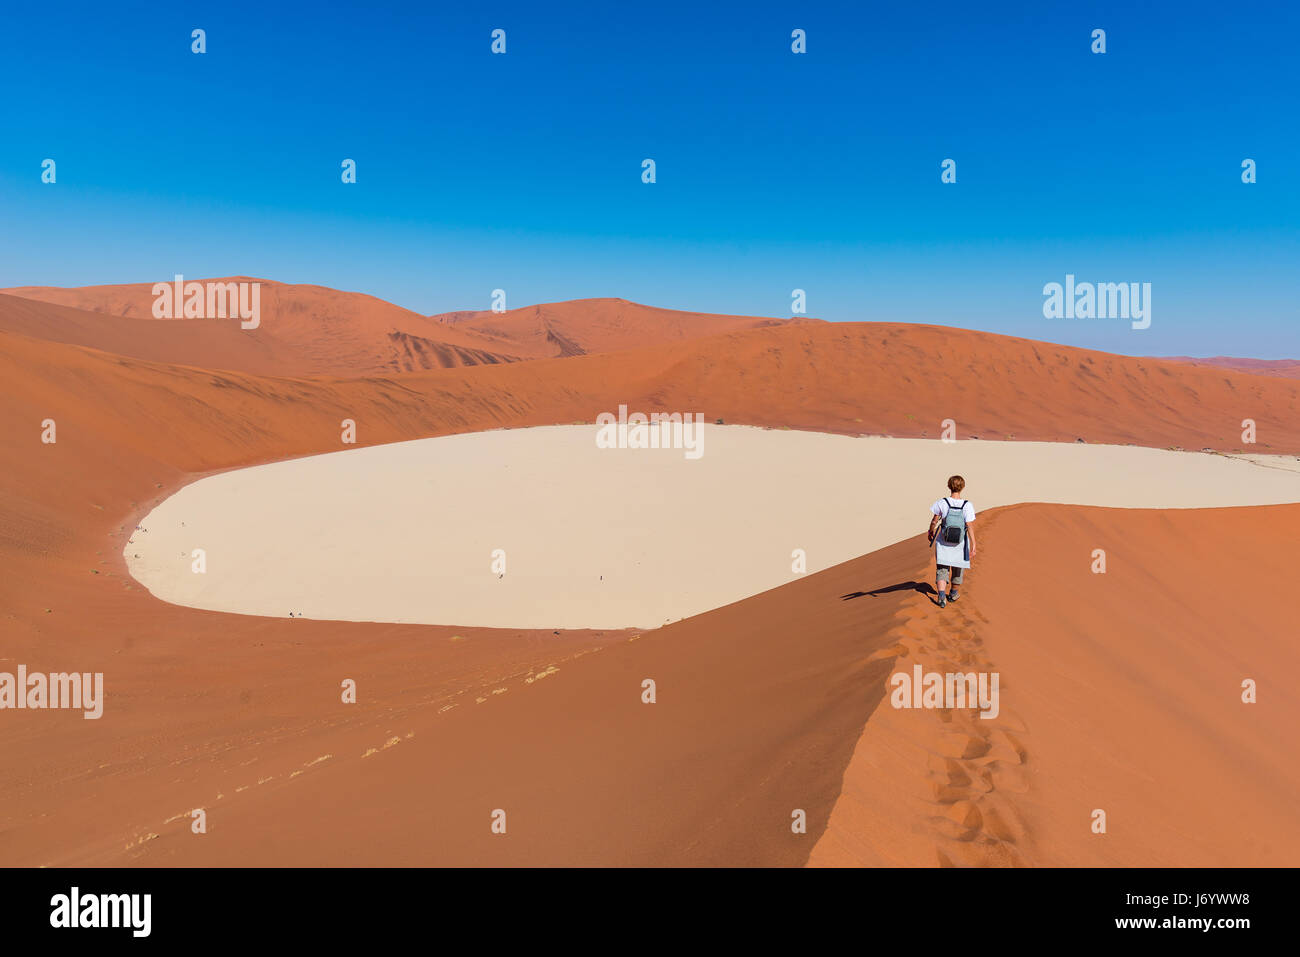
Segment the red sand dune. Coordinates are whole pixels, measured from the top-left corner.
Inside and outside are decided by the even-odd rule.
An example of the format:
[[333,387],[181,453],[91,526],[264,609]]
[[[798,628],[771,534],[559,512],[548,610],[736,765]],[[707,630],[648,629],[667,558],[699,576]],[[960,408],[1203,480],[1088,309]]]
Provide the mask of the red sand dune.
[[[500,631],[248,618],[170,606],[154,600],[127,577],[120,550],[140,515],[201,472],[339,448],[339,419],[356,418],[360,445],[502,426],[591,420],[621,403],[775,426],[933,436],[945,416],[982,435],[1231,447],[1240,416],[1258,419],[1262,450],[1300,452],[1297,383],[931,327],[807,324],[760,328],[617,353],[366,378],[286,378],[201,369],[175,359],[196,345],[252,363],[273,356],[203,331],[190,343],[130,316],[101,329],[83,314],[0,298],[0,606],[6,613],[1,667],[106,672],[106,718],[90,722],[71,712],[6,712],[0,731],[8,772],[0,781],[0,864],[169,863],[723,862],[795,864],[807,858],[838,794],[868,793],[849,762],[888,670],[896,620],[915,592],[846,596],[924,579],[925,549],[909,541],[775,591],[645,635]],[[1269,764],[1271,745],[1247,742],[1239,713],[1188,714],[1215,690],[1177,665],[1148,704],[1124,694],[1107,699],[1202,777],[1172,782],[1175,766],[1155,756],[1135,784],[1123,762],[1147,758],[1126,741],[1120,764],[1079,753],[1088,719],[1106,722],[1098,752],[1131,730],[1093,709],[1073,685],[1011,697],[1054,666],[1083,677],[1123,663],[1140,677],[1175,650],[1165,635],[1196,635],[1187,663],[1204,668],[1225,660],[1262,674],[1290,674],[1284,646],[1264,635],[1266,604],[1238,601],[1295,509],[1204,512],[1192,561],[1163,560],[1164,517],[1084,509],[1063,531],[1074,547],[1114,549],[1104,602],[1080,582],[1053,607],[1031,601],[1062,581],[1063,569],[1035,560],[1062,511],[1024,508],[990,516],[980,573],[960,614],[981,613],[999,626],[981,636],[1022,721],[1035,788],[1007,799],[1029,838],[1013,846],[1024,861],[1052,863],[1096,852],[1078,839],[1064,793],[1080,782],[1075,765],[1112,776],[1095,806],[1113,807],[1112,837],[1139,820],[1168,842],[1111,841],[1108,860],[1137,864],[1204,859],[1258,862],[1254,844],[1230,859],[1225,824],[1181,845],[1169,835],[1185,811],[1149,803],[1156,789],[1203,788],[1242,819],[1237,784],[1211,781],[1186,749],[1203,748],[1264,796],[1272,855],[1295,864],[1295,832],[1277,832],[1273,800],[1295,781]],[[971,381],[936,385],[932,371],[958,338]],[[1256,718],[1275,732],[1295,724],[1283,691]],[[1157,705],[1202,739],[1162,742]],[[488,843],[487,814],[509,808],[510,838]],[[1154,588],[1184,587],[1197,601],[1150,603]],[[191,836],[184,813],[209,808],[209,834]],[[360,703],[339,705],[339,681],[357,679]],[[809,835],[789,834],[791,808],[809,812]],[[659,679],[659,704],[640,704],[642,678]],[[58,443],[40,444],[42,419],[57,419]],[[917,862],[940,862],[928,833]],[[961,837],[976,818],[954,802]],[[1060,662],[1035,659],[1046,639]]]
[[[1300,382],[1121,356],[972,331],[889,323],[810,323],[762,327],[614,353],[412,373],[397,377],[314,380],[258,379],[208,373],[179,375],[140,365],[140,376],[160,375],[182,393],[218,382],[236,404],[234,430],[274,429],[275,415],[252,427],[255,397],[269,396],[294,422],[285,447],[269,443],[267,454],[283,456],[328,447],[342,417],[357,419],[361,445],[493,426],[587,422],[625,402],[633,410],[699,411],[712,421],[908,437],[937,436],[944,418],[956,420],[960,438],[1071,441],[1300,454]],[[121,355],[159,354],[149,326],[120,329],[95,341]],[[223,340],[221,354],[262,365],[294,351],[275,342],[269,352]],[[0,330],[40,336],[40,316],[15,319],[15,300],[0,300]],[[63,364],[65,352],[49,353],[31,343],[13,349],[29,353],[28,368]],[[83,329],[60,313],[62,340],[94,345]],[[1259,441],[1251,447],[1242,443],[1242,421],[1255,420]],[[190,346],[177,340],[161,358],[173,363]],[[137,363],[114,359],[103,368],[135,370]],[[196,344],[194,363],[210,367]],[[216,412],[233,406],[215,401]]]
[[[70,288],[28,287],[0,290],[4,294],[78,309],[95,316],[104,331],[96,330],[94,318],[61,324],[63,340],[101,348],[100,341],[112,342],[127,354],[146,358],[151,337],[166,338],[177,351],[188,343],[194,351],[168,361],[241,371],[287,375],[359,375],[517,361],[523,356],[516,351],[498,351],[504,343],[453,328],[371,296],[309,285],[293,285],[242,277],[226,277],[212,282],[260,282],[260,323],[256,329],[241,329],[236,319],[178,319],[166,321],[178,329],[138,331],[129,320],[154,323],[152,283]],[[215,329],[224,330],[223,349],[211,357],[203,347],[217,336]]]
[[500,313],[488,311],[448,313],[431,317],[455,328],[475,332],[510,343],[526,355],[561,357],[626,350],[750,329],[821,322],[814,319],[774,319],[698,313],[657,308],[619,299],[590,299],[529,306]]
[[78,345],[121,356],[181,365],[201,365],[214,369],[228,369],[267,375],[290,375],[309,371],[296,363],[293,354],[256,330],[241,330],[236,320],[158,322],[152,319],[104,315],[68,306],[0,294],[0,331],[70,345]]
[[[234,319],[171,319],[172,329],[140,331],[131,320],[155,322],[153,283],[68,288],[22,287],[0,290],[0,294],[67,307],[89,314],[77,321],[70,312],[48,320],[53,330],[43,337],[135,356],[236,371],[286,375],[363,375],[490,364],[622,350],[739,330],[815,320],[782,320],[679,312],[612,299],[594,299],[524,307],[503,313],[463,312],[427,317],[367,295],[311,285],[294,285],[242,277],[200,281],[261,283],[261,325],[243,330]],[[26,322],[10,317],[14,330],[38,336],[31,311]],[[167,342],[165,350],[150,340]]]
[[[1300,699],[1290,678],[1300,666],[1294,628],[1283,624],[1270,560],[1280,539],[1300,534],[1300,505],[1177,512],[1021,505],[989,512],[981,523],[979,564],[961,600],[940,613],[927,598],[913,597],[899,617],[888,652],[896,669],[999,671],[1001,714],[993,721],[956,711],[894,710],[886,701],[869,720],[851,762],[829,828],[811,860],[819,865],[1296,866],[1300,861],[1300,829],[1295,822],[1300,783],[1292,730],[1300,725]],[[1242,680],[1258,682],[1258,704],[1242,703]],[[1106,811],[1106,834],[1092,833],[1093,811]],[[1106,573],[1091,572],[1097,547],[1106,550]]]

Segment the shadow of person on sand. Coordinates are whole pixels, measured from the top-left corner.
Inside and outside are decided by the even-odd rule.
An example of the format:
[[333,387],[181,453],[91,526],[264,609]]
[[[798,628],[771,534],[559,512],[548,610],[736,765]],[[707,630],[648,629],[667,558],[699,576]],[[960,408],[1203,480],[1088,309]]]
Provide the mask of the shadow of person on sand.
[[867,596],[873,597],[899,591],[912,590],[924,595],[931,596],[931,600],[937,604],[937,592],[930,584],[914,581],[907,581],[869,591],[857,591],[841,596],[841,600],[845,601]]

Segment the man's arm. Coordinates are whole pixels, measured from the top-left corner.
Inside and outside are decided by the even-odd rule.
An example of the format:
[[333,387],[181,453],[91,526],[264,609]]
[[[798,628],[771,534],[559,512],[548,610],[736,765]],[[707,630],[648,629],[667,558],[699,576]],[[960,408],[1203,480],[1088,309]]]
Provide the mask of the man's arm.
[[966,531],[967,536],[970,547],[970,556],[972,560],[975,557],[976,551],[976,540],[973,528],[974,523],[972,521],[967,522]]
[[932,515],[931,521],[927,535],[930,543],[933,543],[935,536],[937,527],[940,521],[940,517],[937,515]]

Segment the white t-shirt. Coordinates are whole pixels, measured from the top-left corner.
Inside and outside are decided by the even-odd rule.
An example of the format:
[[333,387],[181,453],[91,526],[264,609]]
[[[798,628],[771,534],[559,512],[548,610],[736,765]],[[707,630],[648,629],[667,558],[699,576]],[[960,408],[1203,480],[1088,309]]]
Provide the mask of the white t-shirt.
[[[936,534],[935,544],[937,564],[963,568],[970,568],[970,560],[966,558],[967,542],[956,545],[947,545],[942,542],[940,536]],[[968,526],[975,520],[976,514],[973,506],[968,500],[944,498],[936,501],[931,508],[932,514],[939,516],[941,523],[952,507],[957,507],[959,503]]]

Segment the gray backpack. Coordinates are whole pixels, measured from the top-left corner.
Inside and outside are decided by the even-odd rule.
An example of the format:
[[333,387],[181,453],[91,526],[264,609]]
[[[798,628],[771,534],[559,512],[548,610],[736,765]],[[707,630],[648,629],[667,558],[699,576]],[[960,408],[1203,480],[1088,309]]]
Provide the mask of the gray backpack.
[[965,499],[959,506],[954,504],[949,498],[944,499],[948,506],[948,510],[942,521],[939,538],[944,545],[954,546],[962,544],[966,530],[966,522],[964,514]]

